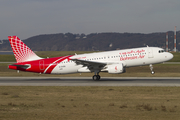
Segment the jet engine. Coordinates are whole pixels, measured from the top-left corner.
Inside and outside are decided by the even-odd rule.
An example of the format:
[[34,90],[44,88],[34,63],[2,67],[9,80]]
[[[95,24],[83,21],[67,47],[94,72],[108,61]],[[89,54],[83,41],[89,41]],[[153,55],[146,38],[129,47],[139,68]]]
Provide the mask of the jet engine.
[[124,64],[111,64],[113,65],[108,65],[108,73],[112,74],[116,74],[125,73],[126,71],[126,70],[123,65]]

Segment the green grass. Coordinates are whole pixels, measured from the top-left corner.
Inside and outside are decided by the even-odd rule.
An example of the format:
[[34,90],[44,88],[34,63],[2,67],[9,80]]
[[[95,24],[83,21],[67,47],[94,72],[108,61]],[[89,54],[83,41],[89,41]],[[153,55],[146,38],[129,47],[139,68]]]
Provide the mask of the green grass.
[[36,119],[41,120],[79,120],[129,120],[177,120],[180,118],[180,94],[179,96],[180,87],[23,87],[19,87],[5,86],[7,87],[0,86],[0,119],[13,120],[32,120]]
[[16,61],[14,55],[0,55],[0,62],[15,62]]

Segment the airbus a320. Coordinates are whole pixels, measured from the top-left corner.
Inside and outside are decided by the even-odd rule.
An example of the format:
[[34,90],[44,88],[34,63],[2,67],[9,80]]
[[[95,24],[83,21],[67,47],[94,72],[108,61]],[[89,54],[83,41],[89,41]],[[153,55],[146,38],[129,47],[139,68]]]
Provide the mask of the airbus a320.
[[45,74],[64,74],[77,73],[90,72],[94,72],[94,74],[92,78],[94,80],[100,80],[101,76],[100,78],[99,72],[107,72],[111,74],[118,74],[125,73],[127,67],[141,66],[145,65],[149,65],[150,67],[151,73],[154,74],[153,67],[152,65],[155,64],[160,63],[171,60],[174,56],[170,53],[164,51],[164,49],[157,47],[144,47],[128,49],[111,51],[92,53],[66,56],[57,57],[49,58],[42,58],[38,56],[27,46],[16,36],[9,36],[8,38],[15,56],[17,63],[10,65],[9,64],[9,69],[11,69],[23,71],[40,73]]

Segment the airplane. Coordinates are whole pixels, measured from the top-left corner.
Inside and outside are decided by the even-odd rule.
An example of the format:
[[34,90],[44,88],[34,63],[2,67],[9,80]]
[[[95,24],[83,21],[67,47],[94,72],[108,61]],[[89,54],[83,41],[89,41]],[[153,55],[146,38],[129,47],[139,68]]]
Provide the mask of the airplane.
[[144,47],[136,48],[120,50],[109,51],[84,54],[65,56],[49,58],[42,58],[38,56],[26,45],[16,36],[8,36],[8,38],[15,56],[17,63],[9,65],[9,69],[11,69],[30,72],[34,72],[42,74],[64,74],[77,73],[90,72],[94,72],[94,74],[92,78],[94,80],[100,80],[101,76],[98,74],[101,72],[107,72],[111,74],[119,74],[124,73],[126,72],[126,68],[129,67],[140,66],[149,65],[152,74],[154,74],[153,67],[154,66],[151,65],[160,63],[171,60],[173,58],[173,54],[164,51],[164,49],[157,47],[148,47],[150,46]]

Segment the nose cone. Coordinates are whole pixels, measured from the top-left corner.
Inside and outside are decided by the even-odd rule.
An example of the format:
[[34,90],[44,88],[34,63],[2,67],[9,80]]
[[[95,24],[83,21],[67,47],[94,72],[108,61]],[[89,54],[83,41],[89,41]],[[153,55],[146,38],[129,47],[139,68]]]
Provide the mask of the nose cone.
[[168,62],[170,60],[174,57],[173,54],[169,53],[167,53],[166,57]]

